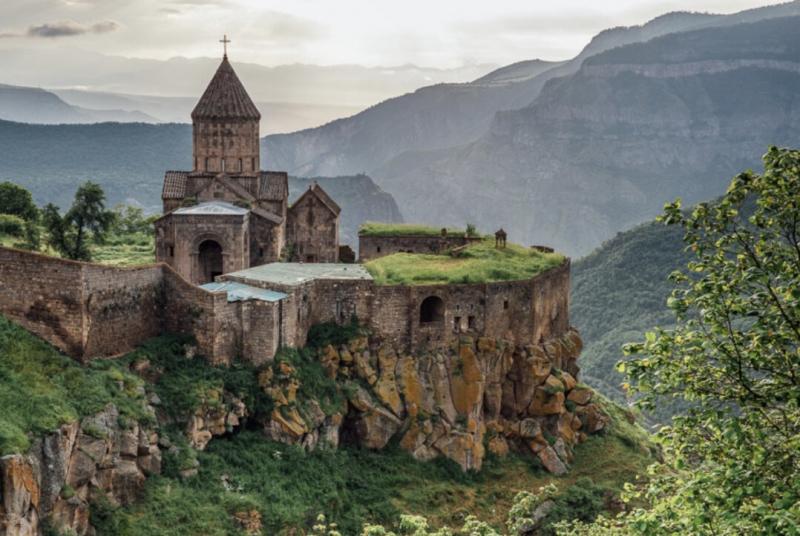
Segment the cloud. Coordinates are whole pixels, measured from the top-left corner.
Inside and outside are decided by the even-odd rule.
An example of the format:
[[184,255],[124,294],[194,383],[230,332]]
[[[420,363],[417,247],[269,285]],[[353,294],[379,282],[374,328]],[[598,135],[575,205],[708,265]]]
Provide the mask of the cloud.
[[82,35],[90,33],[97,34],[112,32],[119,28],[119,24],[110,20],[108,21],[102,21],[89,25],[80,24],[74,21],[60,21],[30,26],[24,35],[33,38],[53,38]]

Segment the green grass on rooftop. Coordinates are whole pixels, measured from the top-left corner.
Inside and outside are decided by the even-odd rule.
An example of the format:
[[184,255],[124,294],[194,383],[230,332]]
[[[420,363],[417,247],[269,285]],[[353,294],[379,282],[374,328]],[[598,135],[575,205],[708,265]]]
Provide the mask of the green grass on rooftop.
[[[368,236],[384,237],[397,236],[440,236],[442,228],[417,224],[395,223],[366,222],[359,228],[359,235]],[[464,235],[466,229],[452,228],[447,228],[448,235]]]
[[545,253],[513,244],[501,249],[496,249],[494,239],[487,239],[466,247],[457,257],[446,254],[419,254],[397,253],[366,262],[365,267],[379,285],[403,284],[410,285],[481,283],[528,279],[562,263],[566,257],[557,253]]

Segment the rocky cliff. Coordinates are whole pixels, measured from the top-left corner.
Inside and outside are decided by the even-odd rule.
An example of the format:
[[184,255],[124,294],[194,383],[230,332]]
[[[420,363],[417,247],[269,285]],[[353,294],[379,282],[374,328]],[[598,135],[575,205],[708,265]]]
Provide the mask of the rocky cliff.
[[128,505],[139,498],[147,476],[161,473],[161,451],[158,444],[159,437],[154,427],[126,421],[114,405],[109,405],[102,412],[71,424],[61,426],[58,431],[38,439],[28,453],[8,455],[0,459],[0,536],[38,536],[48,527],[60,534],[68,532],[82,536],[95,534],[90,521],[90,503],[105,501],[115,505]]
[[582,346],[578,332],[572,331],[563,337],[535,345],[515,346],[496,339],[464,337],[448,351],[410,355],[362,336],[340,346],[328,345],[319,351],[319,357],[328,377],[338,382],[347,398],[341,406],[326,413],[317,400],[305,401],[296,395],[301,383],[294,367],[283,361],[262,377],[264,388],[275,403],[273,411],[263,424],[265,432],[271,439],[313,448],[321,444],[335,447],[342,441],[352,441],[366,448],[382,449],[394,438],[418,460],[425,461],[441,456],[454,460],[465,470],[480,470],[487,449],[501,456],[513,449],[531,452],[549,472],[564,474],[572,458],[572,448],[590,434],[602,430],[608,418],[592,401],[593,391],[577,383],[578,367],[576,361]]

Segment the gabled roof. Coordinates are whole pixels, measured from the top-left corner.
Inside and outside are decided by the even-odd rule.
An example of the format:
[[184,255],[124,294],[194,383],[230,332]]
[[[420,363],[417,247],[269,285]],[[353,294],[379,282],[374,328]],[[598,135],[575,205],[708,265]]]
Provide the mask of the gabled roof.
[[234,71],[228,60],[225,56],[191,115],[192,119],[241,119],[260,120],[261,115]]
[[183,171],[166,171],[162,192],[162,199],[183,199],[186,195],[186,185],[189,172]]
[[286,172],[266,171],[261,171],[260,176],[258,198],[273,201],[282,201],[288,198],[288,176]]
[[224,173],[216,174],[209,183],[197,192],[198,196],[203,192],[207,191],[213,184],[218,183],[244,201],[252,202],[256,199],[249,191]]
[[252,213],[269,221],[275,224],[279,224],[283,222],[283,218],[282,217],[262,208],[256,207],[251,209]]
[[243,216],[247,214],[249,210],[224,201],[210,201],[201,203],[192,206],[179,208],[173,211],[172,214],[181,215],[232,215]]
[[337,203],[315,182],[293,203],[293,204],[290,210],[295,207],[308,195],[315,195],[334,215],[338,216],[342,210]]

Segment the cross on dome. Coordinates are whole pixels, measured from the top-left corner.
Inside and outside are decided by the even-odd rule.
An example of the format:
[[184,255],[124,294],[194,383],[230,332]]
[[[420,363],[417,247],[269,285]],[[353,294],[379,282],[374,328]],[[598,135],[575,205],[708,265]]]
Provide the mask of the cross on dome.
[[227,44],[231,42],[232,41],[228,39],[226,34],[224,34],[223,39],[218,42],[223,43],[224,49],[224,57],[227,58]]

